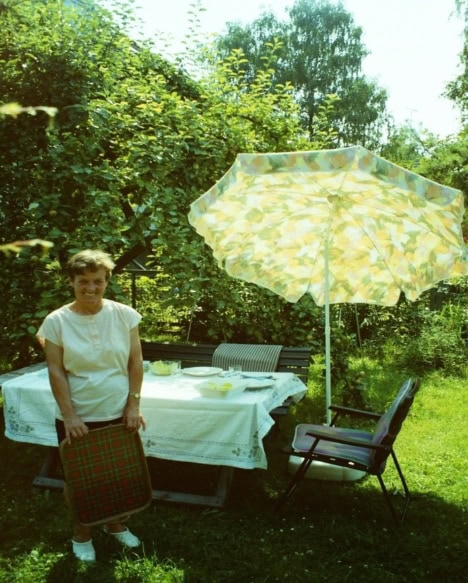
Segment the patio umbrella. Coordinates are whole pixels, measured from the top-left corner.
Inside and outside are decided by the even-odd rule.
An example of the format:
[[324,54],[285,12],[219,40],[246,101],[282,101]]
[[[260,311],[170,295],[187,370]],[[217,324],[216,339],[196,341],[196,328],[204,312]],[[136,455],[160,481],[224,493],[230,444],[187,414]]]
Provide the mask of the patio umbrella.
[[267,154],[239,154],[232,166],[218,182],[190,206],[189,221],[212,249],[219,264],[231,276],[267,288],[291,302],[296,302],[305,294],[310,294],[317,305],[325,306],[326,409],[329,422],[328,407],[331,403],[330,344],[330,303],[369,303],[389,306],[397,302],[402,291],[409,300],[414,300],[423,292],[441,280],[468,274],[468,264],[462,236],[463,199],[460,191],[433,182],[383,159],[362,147],[356,146],[341,149]]

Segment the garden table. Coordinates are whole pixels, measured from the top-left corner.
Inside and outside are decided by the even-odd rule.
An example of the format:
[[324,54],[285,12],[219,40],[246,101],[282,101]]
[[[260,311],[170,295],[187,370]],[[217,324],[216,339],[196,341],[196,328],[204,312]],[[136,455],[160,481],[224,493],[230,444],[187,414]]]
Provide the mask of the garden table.
[[[179,375],[157,376],[149,372],[145,373],[142,387],[141,410],[147,425],[141,436],[146,456],[181,462],[222,466],[217,492],[211,502],[208,497],[193,494],[153,491],[153,498],[219,506],[224,504],[233,468],[250,469],[267,469],[267,459],[262,440],[275,423],[269,413],[289,396],[298,401],[306,393],[306,386],[293,373],[272,373],[272,387],[245,391],[238,395],[228,398],[213,398],[201,396],[197,387],[208,379],[188,375],[183,373]],[[58,445],[55,430],[55,401],[51,391],[46,368],[7,381],[2,385],[6,437],[16,441],[55,447]]]

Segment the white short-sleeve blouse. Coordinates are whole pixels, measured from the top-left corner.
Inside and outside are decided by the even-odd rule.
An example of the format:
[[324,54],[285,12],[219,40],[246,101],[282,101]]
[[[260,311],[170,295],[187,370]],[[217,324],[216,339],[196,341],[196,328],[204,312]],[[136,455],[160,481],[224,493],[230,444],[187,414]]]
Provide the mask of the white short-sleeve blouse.
[[[38,332],[38,337],[45,339],[63,348],[63,363],[68,375],[72,401],[76,413],[85,421],[106,421],[121,417],[128,398],[129,383],[127,366],[130,352],[130,331],[137,326],[141,318],[140,314],[129,306],[110,300],[104,299],[102,308],[96,315],[80,315],[72,311],[69,304],[54,311],[46,317]],[[56,416],[61,419],[61,414],[57,407]]]

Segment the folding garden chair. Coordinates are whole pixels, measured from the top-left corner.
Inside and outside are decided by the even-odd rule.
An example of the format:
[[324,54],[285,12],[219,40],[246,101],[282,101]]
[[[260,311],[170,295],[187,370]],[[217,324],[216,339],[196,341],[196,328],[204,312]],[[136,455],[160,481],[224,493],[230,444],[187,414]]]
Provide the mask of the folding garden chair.
[[[330,426],[306,424],[297,425],[292,443],[284,452],[304,458],[284,493],[280,496],[275,509],[279,510],[290,497],[305,477],[310,466],[315,461],[324,462],[328,464],[360,470],[377,477],[389,509],[397,524],[402,524],[408,508],[410,493],[393,448],[395,440],[408,413],[420,384],[419,380],[410,378],[404,382],[392,404],[385,413],[381,414],[333,405],[329,408],[335,413]],[[399,476],[404,492],[405,504],[400,516],[396,512],[384,482],[383,477],[389,455],[392,458]],[[348,415],[354,418],[377,421],[373,431],[336,427],[339,416]]]

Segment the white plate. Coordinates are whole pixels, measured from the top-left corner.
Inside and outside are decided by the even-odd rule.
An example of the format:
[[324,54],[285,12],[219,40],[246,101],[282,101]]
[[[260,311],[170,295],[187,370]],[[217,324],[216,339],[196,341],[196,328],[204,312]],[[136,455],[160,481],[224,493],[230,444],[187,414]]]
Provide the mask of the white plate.
[[268,387],[273,386],[274,382],[274,379],[254,380],[250,380],[246,379],[247,381],[247,390],[254,389],[259,389]]
[[189,368],[182,369],[182,373],[194,376],[211,376],[216,375],[222,372],[223,370],[222,368],[212,367],[193,367]]
[[242,372],[241,375],[243,378],[252,379],[259,379],[263,380],[268,379],[274,379],[274,375],[272,373],[266,372]]

